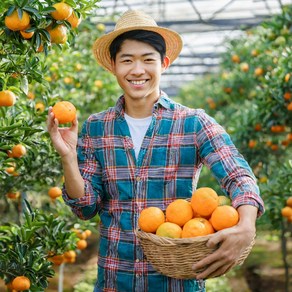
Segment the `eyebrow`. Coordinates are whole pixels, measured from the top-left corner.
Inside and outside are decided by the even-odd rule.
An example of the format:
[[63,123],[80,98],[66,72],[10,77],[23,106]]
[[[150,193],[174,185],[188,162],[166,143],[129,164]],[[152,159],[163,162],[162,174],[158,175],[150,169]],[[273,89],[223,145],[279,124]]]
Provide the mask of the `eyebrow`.
[[[129,54],[123,53],[125,54],[120,55],[120,58],[132,57],[135,55],[133,54]],[[143,57],[155,55],[155,53],[150,52],[152,53],[146,53],[141,56]]]

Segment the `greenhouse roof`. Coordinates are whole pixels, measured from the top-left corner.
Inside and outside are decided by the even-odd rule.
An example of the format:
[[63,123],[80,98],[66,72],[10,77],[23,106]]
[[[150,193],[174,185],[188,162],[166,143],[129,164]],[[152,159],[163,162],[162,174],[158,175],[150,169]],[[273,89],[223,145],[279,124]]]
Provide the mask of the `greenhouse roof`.
[[113,30],[115,24],[114,20],[128,9],[136,9],[144,11],[153,17],[159,25],[173,29],[180,33],[184,41],[184,47],[179,57],[164,74],[162,78],[162,87],[169,95],[175,95],[181,85],[207,73],[217,71],[220,58],[220,54],[226,50],[225,43],[226,39],[234,38],[240,36],[243,32],[243,30],[257,25],[265,19],[281,12],[281,5],[292,4],[292,0],[181,0],[101,0],[99,10],[98,8],[96,21],[103,22],[106,26],[106,32]]

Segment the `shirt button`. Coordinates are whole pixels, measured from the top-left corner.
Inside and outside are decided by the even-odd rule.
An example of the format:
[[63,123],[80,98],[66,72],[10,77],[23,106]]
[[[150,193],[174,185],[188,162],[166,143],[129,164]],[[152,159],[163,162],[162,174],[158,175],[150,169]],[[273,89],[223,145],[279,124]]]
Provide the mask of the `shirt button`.
[[138,259],[136,259],[137,264],[139,262],[141,261]]
[[136,181],[139,181],[137,182],[141,181],[141,177],[139,176],[137,176],[136,179]]

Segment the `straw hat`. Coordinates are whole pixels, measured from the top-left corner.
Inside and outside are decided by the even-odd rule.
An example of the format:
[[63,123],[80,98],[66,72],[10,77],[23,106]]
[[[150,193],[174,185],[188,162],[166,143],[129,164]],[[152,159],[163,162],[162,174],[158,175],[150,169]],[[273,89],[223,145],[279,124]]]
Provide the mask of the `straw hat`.
[[181,51],[182,47],[182,40],[179,34],[172,30],[163,27],[159,27],[153,18],[141,11],[134,10],[130,10],[125,12],[117,22],[114,31],[104,35],[96,40],[93,46],[93,52],[95,57],[100,65],[106,69],[111,72],[111,61],[109,48],[113,40],[120,35],[125,32],[133,30],[146,30],[155,32],[159,34],[164,38],[166,45],[166,56],[168,56],[170,60],[170,64],[176,59]]

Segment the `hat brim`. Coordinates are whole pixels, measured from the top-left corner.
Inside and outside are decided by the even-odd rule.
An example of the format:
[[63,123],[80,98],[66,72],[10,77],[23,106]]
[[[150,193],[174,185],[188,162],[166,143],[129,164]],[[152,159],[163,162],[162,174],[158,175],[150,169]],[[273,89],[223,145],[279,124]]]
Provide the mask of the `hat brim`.
[[135,26],[133,27],[129,27],[122,29],[116,30],[102,36],[95,41],[93,47],[93,53],[98,63],[104,68],[112,73],[112,68],[111,64],[110,51],[109,49],[111,44],[114,39],[125,32],[136,30],[145,30],[155,32],[159,34],[164,38],[166,45],[166,55],[170,60],[170,65],[177,58],[181,51],[183,46],[182,40],[179,34],[169,29],[163,27],[155,26]]

